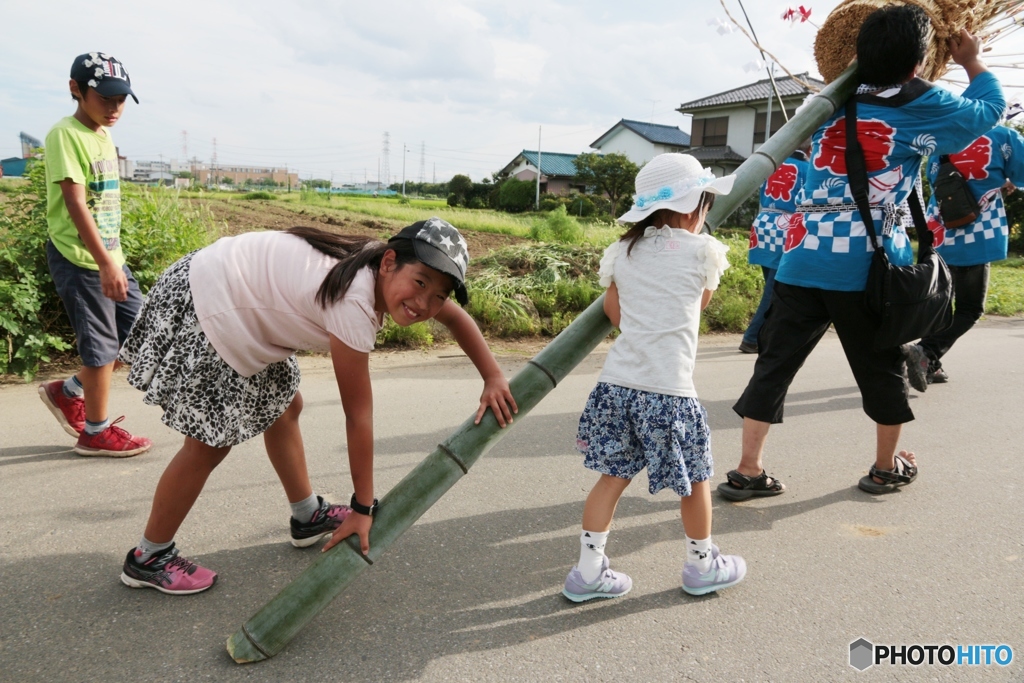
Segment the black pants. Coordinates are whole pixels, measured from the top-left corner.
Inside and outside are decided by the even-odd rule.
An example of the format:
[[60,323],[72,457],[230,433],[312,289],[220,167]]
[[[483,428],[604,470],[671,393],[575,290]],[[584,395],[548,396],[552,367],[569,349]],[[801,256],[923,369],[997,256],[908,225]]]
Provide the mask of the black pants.
[[970,266],[949,266],[954,286],[954,312],[952,325],[948,329],[923,339],[919,343],[931,360],[933,368],[941,367],[939,359],[949,351],[957,339],[971,329],[984,313],[990,272],[990,264],[985,264]]
[[908,400],[908,389],[904,374],[905,361],[898,346],[878,352],[872,346],[878,324],[865,307],[864,292],[845,292],[795,286],[776,281],[770,306],[759,336],[759,353],[752,377],[734,409],[740,416],[774,424],[782,422],[785,397],[793,379],[830,324],[834,325],[861,393],[864,412],[876,423],[887,425],[903,424],[914,419]]

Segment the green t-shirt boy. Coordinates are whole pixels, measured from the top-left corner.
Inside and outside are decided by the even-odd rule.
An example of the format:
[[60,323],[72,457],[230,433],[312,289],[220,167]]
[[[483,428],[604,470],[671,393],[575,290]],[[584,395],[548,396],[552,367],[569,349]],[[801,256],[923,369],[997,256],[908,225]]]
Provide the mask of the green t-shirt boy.
[[77,266],[91,270],[100,270],[96,260],[86,247],[70,214],[59,184],[67,179],[85,187],[87,205],[106,250],[118,268],[125,263],[120,241],[121,216],[119,174],[116,148],[111,139],[109,129],[101,127],[98,131],[92,131],[71,115],[59,121],[46,136],[47,223],[50,239],[63,256]]

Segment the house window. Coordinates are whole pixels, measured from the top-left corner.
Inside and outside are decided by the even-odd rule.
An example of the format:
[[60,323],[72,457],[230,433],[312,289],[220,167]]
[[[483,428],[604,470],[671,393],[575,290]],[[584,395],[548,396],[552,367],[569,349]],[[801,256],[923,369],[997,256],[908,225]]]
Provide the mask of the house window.
[[727,144],[728,124],[728,116],[723,117],[719,117],[700,119],[693,119],[691,130],[691,145],[695,147],[700,146],[723,146]]
[[[765,133],[767,114],[764,112],[755,114],[755,123],[753,139],[754,144],[760,144],[765,142]],[[787,121],[777,109],[773,109],[771,125],[771,135],[774,135]],[[789,109],[787,113],[788,118],[792,118],[795,114],[795,109]]]

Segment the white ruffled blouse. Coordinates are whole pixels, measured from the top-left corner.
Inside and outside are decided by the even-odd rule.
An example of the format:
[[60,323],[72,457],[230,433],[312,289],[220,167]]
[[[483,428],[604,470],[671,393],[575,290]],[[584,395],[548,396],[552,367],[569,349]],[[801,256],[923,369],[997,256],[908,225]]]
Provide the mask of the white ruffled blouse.
[[627,256],[628,242],[617,241],[608,247],[600,261],[599,276],[601,285],[607,287],[615,281],[618,291],[621,316],[619,329],[621,333],[610,352],[599,380],[635,389],[670,395],[697,397],[692,380],[700,318],[700,304],[704,289],[717,290],[722,275],[729,265],[726,255],[729,248],[711,236],[667,227],[654,228],[649,228]]

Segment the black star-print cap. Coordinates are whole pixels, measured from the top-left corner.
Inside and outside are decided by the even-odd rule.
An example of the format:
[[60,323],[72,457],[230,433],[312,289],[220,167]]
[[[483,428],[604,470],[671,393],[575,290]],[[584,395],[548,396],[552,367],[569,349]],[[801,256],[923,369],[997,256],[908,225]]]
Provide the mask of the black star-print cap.
[[454,292],[457,301],[462,305],[468,304],[468,294],[464,283],[469,257],[466,242],[457,229],[449,223],[437,217],[432,217],[402,229],[399,233],[392,237],[389,242],[401,239],[406,239],[412,242],[417,258],[426,265],[450,276],[455,283]]
[[104,97],[108,97],[120,95],[130,95],[138,105],[139,100],[131,88],[131,78],[121,62],[109,54],[101,52],[92,52],[76,56],[71,68],[70,75],[72,80],[85,83]]

